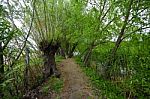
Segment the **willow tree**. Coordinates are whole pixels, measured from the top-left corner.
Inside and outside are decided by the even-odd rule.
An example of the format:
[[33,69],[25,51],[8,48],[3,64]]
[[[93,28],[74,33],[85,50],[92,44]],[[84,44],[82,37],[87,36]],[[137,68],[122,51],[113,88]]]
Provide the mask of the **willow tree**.
[[82,37],[83,32],[83,28],[86,23],[85,24],[84,18],[85,20],[85,15],[83,14],[85,2],[84,0],[77,0],[79,1],[74,0],[70,0],[70,4],[65,8],[65,19],[62,25],[62,30],[63,34],[62,37],[62,41],[60,51],[61,49],[61,54],[66,57],[70,57],[69,58],[73,57],[73,53],[76,49],[79,44],[81,44],[81,39],[83,39]]
[[65,15],[64,10],[66,6],[69,3],[65,0],[36,0],[34,5],[33,6],[35,12],[33,24],[32,31],[31,35],[33,39],[39,47],[43,54],[44,68],[43,74],[44,72],[45,77],[47,77],[53,74],[57,76],[61,75],[60,74],[57,69],[56,66],[55,58],[55,54],[60,46],[61,42],[62,41],[60,41],[63,34],[62,31],[62,25],[64,21]]
[[[132,37],[132,35],[143,33],[149,33],[149,31],[145,32],[142,31],[148,30],[150,29],[149,22],[149,2],[145,0],[141,1],[132,0],[128,0],[126,1],[116,1],[114,4],[116,7],[115,11],[116,15],[117,21],[116,21],[111,24],[115,27],[110,31],[114,31],[116,39],[115,44],[111,51],[109,57],[108,55],[108,60],[106,62],[108,77],[110,76],[110,71],[114,64],[117,58],[116,57],[117,50],[118,50],[121,45],[122,41],[126,39],[126,40],[130,40]],[[120,21],[117,20],[121,19],[120,20]]]
[[83,56],[83,61],[85,65],[90,66],[90,60],[94,49],[100,45],[101,44],[105,43],[111,39],[112,33],[110,31],[111,25],[114,20],[116,20],[114,13],[112,13],[115,7],[114,4],[114,2],[110,0],[97,1],[93,0],[94,1],[89,1],[88,5],[89,4],[91,4],[92,7],[87,6],[87,10],[85,14],[86,17],[85,18],[84,33],[83,31],[84,38],[82,42],[85,44],[83,45],[87,45],[87,47],[83,52],[84,58]]
[[[29,24],[31,20],[32,13],[34,10],[34,15],[32,27],[31,32],[32,30],[30,37],[35,41],[39,48],[39,50],[41,50],[43,54],[44,64],[44,73],[46,77],[52,74],[55,74],[57,77],[59,74],[56,68],[55,57],[55,53],[56,53],[58,49],[63,48],[65,52],[65,54],[67,53],[69,57],[72,57],[72,54],[76,47],[78,40],[79,42],[78,38],[82,35],[79,36],[78,33],[79,33],[81,29],[80,23],[82,23],[83,22],[79,19],[82,15],[82,4],[81,2],[79,6],[78,4],[82,1],[83,3],[83,0],[78,1],[74,0],[31,0],[35,2],[34,4],[30,3],[27,2],[29,1],[22,0],[24,1],[25,9],[25,13],[29,14],[29,16],[26,16],[24,25],[25,24]],[[69,47],[68,47],[67,43],[69,42]]]

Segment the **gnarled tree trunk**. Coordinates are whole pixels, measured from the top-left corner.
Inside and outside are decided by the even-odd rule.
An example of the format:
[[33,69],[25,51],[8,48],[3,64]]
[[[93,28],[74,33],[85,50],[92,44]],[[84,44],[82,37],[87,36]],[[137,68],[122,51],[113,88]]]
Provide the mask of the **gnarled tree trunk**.
[[52,75],[53,74],[57,77],[61,76],[60,75],[60,74],[57,69],[56,66],[55,58],[55,54],[58,49],[60,45],[58,42],[54,43],[54,42],[43,41],[41,42],[40,43],[40,49],[43,53],[44,69],[43,74],[44,72],[44,79]]

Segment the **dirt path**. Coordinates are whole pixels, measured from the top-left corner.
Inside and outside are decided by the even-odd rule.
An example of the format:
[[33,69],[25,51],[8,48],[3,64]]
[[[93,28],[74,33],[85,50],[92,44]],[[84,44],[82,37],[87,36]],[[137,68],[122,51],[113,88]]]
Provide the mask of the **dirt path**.
[[79,66],[80,65],[77,65],[73,59],[68,59],[64,60],[60,65],[60,68],[59,68],[61,72],[61,76],[63,77],[64,81],[64,85],[63,90],[60,96],[60,99],[97,99],[92,95],[92,91],[88,81],[88,79],[85,75],[81,70]]
[[71,59],[66,59],[62,61],[59,65],[57,65],[58,68],[61,73],[61,78],[63,78],[64,82],[64,84],[62,92],[58,94],[54,92],[50,91],[49,90],[47,94],[44,94],[42,90],[43,90],[43,85],[47,85],[49,80],[47,79],[43,84],[39,86],[35,89],[28,92],[24,97],[24,99],[99,99],[93,95],[92,89],[90,85],[89,81],[87,77],[82,71],[80,67],[80,66],[75,63],[75,60],[70,58]]

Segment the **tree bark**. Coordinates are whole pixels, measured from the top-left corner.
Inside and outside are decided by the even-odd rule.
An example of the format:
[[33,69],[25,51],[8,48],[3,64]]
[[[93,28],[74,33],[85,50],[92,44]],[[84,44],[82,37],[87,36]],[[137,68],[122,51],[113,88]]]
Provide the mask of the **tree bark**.
[[92,49],[90,48],[87,52],[84,58],[84,61],[83,62],[85,66],[89,66],[90,64],[89,58],[90,59],[92,53]]
[[[69,54],[69,48],[70,48],[70,45],[68,41],[67,40],[65,46],[67,48],[65,50],[67,56]],[[68,57],[68,56],[67,57]]]
[[113,59],[112,62],[115,60],[115,56],[118,49],[122,41],[122,37],[123,37],[125,33],[125,29],[129,18],[131,8],[133,1],[134,0],[130,0],[129,6],[125,17],[124,23],[118,37],[116,42],[115,45],[115,46],[112,50],[111,55],[111,59]]
[[112,50],[110,55],[106,64],[106,74],[108,74],[107,76],[111,76],[109,74],[108,71],[109,73],[109,69],[114,62],[115,62],[116,58],[115,59],[116,53],[117,51],[123,39],[122,39],[125,33],[126,26],[128,22],[129,17],[132,4],[133,4],[133,0],[130,0],[128,9],[127,10],[125,18],[124,23],[122,27],[116,42],[114,48]]
[[75,50],[78,44],[78,42],[76,43],[74,43],[70,51],[68,56],[69,58],[73,57],[73,53]]
[[56,66],[55,58],[55,54],[60,46],[61,45],[57,42],[58,43],[51,42],[49,43],[48,41],[44,41],[40,43],[40,48],[43,53],[44,69],[43,74],[44,72],[44,79],[45,79],[53,74],[57,77],[61,76],[60,75],[60,74],[57,69]]
[[92,54],[92,51],[95,46],[94,44],[95,42],[94,40],[90,45],[84,57],[84,58],[83,62],[85,66],[89,66],[90,65],[90,61],[89,60]]

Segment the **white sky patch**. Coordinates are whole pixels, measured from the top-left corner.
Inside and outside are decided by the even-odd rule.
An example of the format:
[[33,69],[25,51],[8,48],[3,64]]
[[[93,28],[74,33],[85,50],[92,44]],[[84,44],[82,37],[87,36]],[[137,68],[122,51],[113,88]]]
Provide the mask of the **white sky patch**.
[[112,39],[110,41],[116,42],[117,41],[117,37],[112,37]]
[[20,30],[23,26],[22,22],[21,22],[16,19],[14,19],[14,22],[16,26],[17,26]]
[[88,0],[87,6],[86,6],[85,10],[88,11],[95,7],[97,9],[99,9],[99,1],[97,0]]

